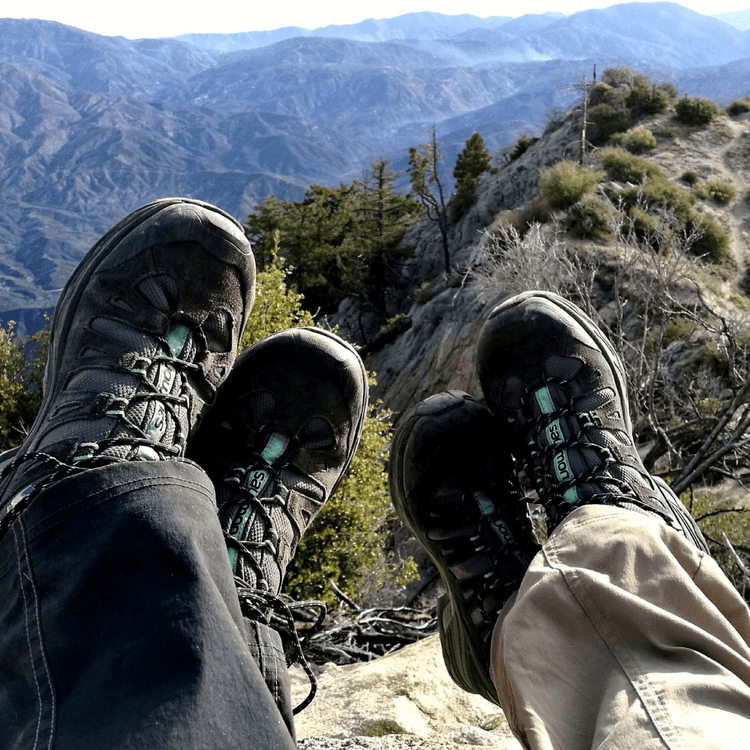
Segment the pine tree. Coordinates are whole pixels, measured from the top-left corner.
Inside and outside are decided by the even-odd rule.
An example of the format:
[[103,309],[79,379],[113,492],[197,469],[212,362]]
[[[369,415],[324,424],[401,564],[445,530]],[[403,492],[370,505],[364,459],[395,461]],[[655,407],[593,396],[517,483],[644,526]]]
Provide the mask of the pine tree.
[[303,200],[298,202],[281,201],[271,196],[247,218],[247,231],[262,270],[272,261],[277,233],[283,261],[291,268],[288,279],[291,286],[304,296],[306,309],[313,311],[332,311],[345,296],[357,296],[381,311],[385,305],[385,294],[393,264],[409,252],[400,246],[401,237],[418,216],[420,206],[413,198],[397,193],[393,184],[397,177],[385,159],[377,159],[365,180],[336,188],[313,185],[308,189]]
[[354,182],[358,223],[358,250],[355,261],[347,270],[345,285],[349,292],[381,312],[386,308],[386,293],[392,278],[394,266],[411,255],[412,249],[401,245],[401,240],[405,232],[416,220],[422,208],[412,196],[401,194],[395,190],[395,181],[401,175],[390,168],[389,159],[381,157],[372,162],[369,173],[362,182]]
[[453,171],[453,175],[456,179],[456,195],[452,202],[452,221],[457,221],[467,209],[479,183],[480,176],[489,170],[491,165],[491,158],[486,148],[485,143],[481,135],[476,132],[466,141],[464,149],[458,156]]

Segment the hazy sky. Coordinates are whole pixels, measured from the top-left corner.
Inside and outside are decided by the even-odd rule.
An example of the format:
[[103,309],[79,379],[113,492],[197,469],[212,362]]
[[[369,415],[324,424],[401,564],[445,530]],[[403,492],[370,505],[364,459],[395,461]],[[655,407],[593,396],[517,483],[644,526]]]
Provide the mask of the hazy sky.
[[[67,0],[0,0],[0,17],[37,18],[57,21],[101,34],[131,38],[173,36],[185,33],[215,32],[224,33],[273,29],[285,26],[298,26],[311,29],[334,23],[340,24],[355,23],[368,18],[387,18],[415,11],[430,10],[451,15],[458,11],[485,17],[496,15],[515,16],[525,13],[539,13],[551,10],[570,14],[583,9],[608,7],[613,1],[583,0],[527,0],[523,4],[485,0],[465,0],[459,3],[453,0],[381,0],[368,6],[348,0],[253,0],[202,2],[191,0]],[[750,0],[687,0],[681,4],[705,15],[748,9]]]

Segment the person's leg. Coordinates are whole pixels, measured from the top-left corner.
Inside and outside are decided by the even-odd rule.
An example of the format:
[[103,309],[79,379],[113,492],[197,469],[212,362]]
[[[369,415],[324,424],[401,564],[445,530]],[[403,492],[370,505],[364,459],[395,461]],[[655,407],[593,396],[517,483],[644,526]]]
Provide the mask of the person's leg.
[[98,468],[60,480],[39,495],[16,520],[0,543],[0,707],[0,746],[4,748],[171,748],[178,750],[251,746],[261,748],[293,747],[292,739],[249,649],[223,535],[217,519],[213,487],[202,470],[185,461],[125,462]]
[[684,748],[723,748],[750,733],[750,618],[747,607],[707,553],[707,545],[693,519],[671,489],[645,471],[632,439],[624,372],[620,360],[602,334],[578,308],[554,295],[528,292],[500,305],[490,316],[478,342],[478,368],[483,391],[494,414],[535,484],[548,516],[549,540],[533,561],[516,596],[509,601],[495,628],[491,671],[501,701],[519,737],[533,748]]
[[750,618],[747,607],[713,560],[667,525],[629,510],[590,504],[569,515],[555,531],[531,565],[518,592],[498,620],[493,639],[491,673],[500,701],[516,733],[532,748],[656,748],[728,748],[750,734]]
[[253,659],[233,580],[211,483],[200,469],[182,458],[189,438],[229,372],[254,294],[254,266],[250,247],[239,224],[215,208],[190,200],[168,199],[144,206],[115,227],[85,257],[64,289],[55,314],[41,410],[20,450],[3,457],[0,479],[1,693],[3,748],[43,747],[232,748],[249,742],[258,747],[293,747],[293,740]]

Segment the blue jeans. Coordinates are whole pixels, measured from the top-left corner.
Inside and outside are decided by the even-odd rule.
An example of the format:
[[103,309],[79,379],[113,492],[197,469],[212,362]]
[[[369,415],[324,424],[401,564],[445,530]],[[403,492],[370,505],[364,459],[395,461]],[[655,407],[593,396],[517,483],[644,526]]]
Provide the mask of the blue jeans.
[[0,541],[0,748],[53,748],[60,750],[131,748],[142,750],[216,750],[252,747],[258,750],[295,747],[285,669],[270,690],[258,664],[265,658],[276,665],[278,639],[266,626],[253,627],[242,616],[219,522],[213,487],[202,469],[187,461],[117,463],[60,480],[36,497]]

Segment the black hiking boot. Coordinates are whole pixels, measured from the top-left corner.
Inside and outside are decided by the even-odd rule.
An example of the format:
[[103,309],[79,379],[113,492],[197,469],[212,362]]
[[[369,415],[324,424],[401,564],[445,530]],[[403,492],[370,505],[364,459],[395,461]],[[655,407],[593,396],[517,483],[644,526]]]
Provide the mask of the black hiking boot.
[[5,528],[35,494],[61,476],[115,461],[172,459],[184,455],[187,440],[233,365],[236,348],[254,300],[255,268],[251,249],[240,224],[214,206],[188,199],[172,198],[149,203],[117,224],[84,257],[63,290],[54,315],[41,407],[29,434],[11,460],[3,463],[0,481],[0,515]]
[[295,552],[299,539],[333,492],[350,463],[358,445],[367,405],[367,376],[356,350],[328,331],[312,328],[296,328],[269,336],[241,354],[216,403],[193,440],[187,453],[206,470],[216,487],[220,518],[227,537],[230,561],[234,572],[247,588],[276,595],[280,591],[286,569]]
[[[289,562],[293,557],[302,534],[333,493],[354,456],[360,438],[368,400],[367,374],[359,356],[351,346],[329,332],[313,328],[296,328],[266,337],[241,354],[218,399],[189,445],[188,455],[205,469],[216,487],[219,514],[242,607],[250,629],[269,624],[272,611],[285,617],[293,634],[295,629],[288,609],[278,597]],[[297,641],[289,660],[306,665]],[[313,692],[295,713],[310,702]]]
[[625,371],[617,353],[595,324],[575,305],[552,293],[533,291],[514,296],[493,310],[480,335],[477,352],[477,367],[483,391],[492,412],[505,423],[509,441],[518,446],[517,455],[535,482],[539,496],[546,509],[550,534],[571,511],[587,504],[613,505],[659,518],[694,543],[699,550],[709,552],[704,537],[682,503],[662,480],[655,480],[644,468],[633,440],[628,407]]
[[422,401],[399,425],[392,443],[389,480],[392,500],[401,519],[428,552],[444,582],[448,593],[439,601],[439,625],[444,658],[451,678],[462,688],[498,704],[496,691],[489,675],[491,635],[499,612],[518,587],[538,547],[516,477],[511,452],[491,411],[460,391],[449,391]]

